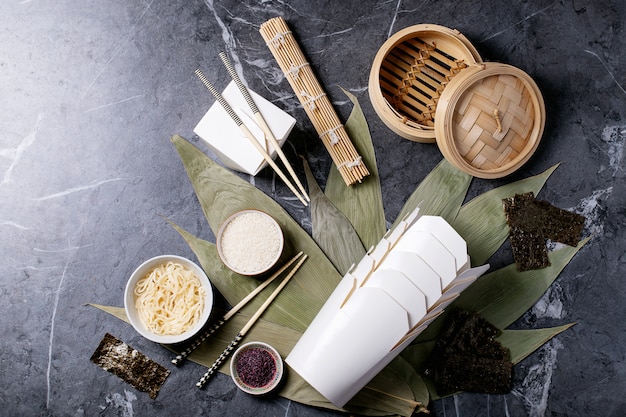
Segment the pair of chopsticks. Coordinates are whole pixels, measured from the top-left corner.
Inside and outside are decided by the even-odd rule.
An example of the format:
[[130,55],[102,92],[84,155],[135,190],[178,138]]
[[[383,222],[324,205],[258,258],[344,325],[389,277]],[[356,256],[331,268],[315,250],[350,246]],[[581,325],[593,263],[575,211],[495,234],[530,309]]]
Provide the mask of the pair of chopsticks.
[[307,207],[310,198],[304,188],[287,159],[274,135],[248,90],[239,77],[227,56],[223,51],[219,55],[227,70],[248,104],[265,136],[265,138],[273,146],[290,175],[298,187],[299,192],[273,160],[266,149],[261,145],[217,89],[213,86],[200,69],[196,69],[195,73],[233,120],[266,161],[301,202]]
[[227,322],[231,318],[258,294],[270,284],[279,276],[301,256],[304,252],[300,252],[290,260],[272,275],[259,285],[238,303],[233,307],[221,318],[212,324],[197,338],[192,342],[190,346],[176,356],[176,357],[170,361],[177,366],[181,365],[186,358],[196,349]]
[[[235,349],[236,347],[271,303],[294,275],[307,258],[308,256],[300,252],[270,278],[272,280],[290,266],[295,261],[300,258],[298,262],[283,280],[238,333],[215,361],[209,369],[195,385],[199,388],[203,388],[205,385],[217,371],[222,364]],[[237,307],[239,307],[240,302]]]

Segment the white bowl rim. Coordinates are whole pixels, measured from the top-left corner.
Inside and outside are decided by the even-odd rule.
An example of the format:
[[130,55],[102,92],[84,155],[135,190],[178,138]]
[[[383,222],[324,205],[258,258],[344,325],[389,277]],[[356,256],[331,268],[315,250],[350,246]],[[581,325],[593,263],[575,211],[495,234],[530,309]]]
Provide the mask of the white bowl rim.
[[[199,265],[187,258],[177,255],[168,255],[166,254],[153,257],[145,261],[136,268],[131,274],[126,284],[124,296],[124,306],[127,317],[130,323],[137,332],[145,338],[154,342],[165,344],[174,344],[183,342],[190,339],[202,329],[209,319],[212,310],[214,298],[212,286],[208,277],[204,271]],[[134,308],[134,287],[138,279],[144,276],[151,269],[167,261],[173,261],[178,262],[190,269],[198,276],[201,284],[205,289],[205,308],[199,321],[190,329],[179,335],[159,335],[149,331],[137,316],[135,312],[130,309]]]
[[[246,276],[253,276],[260,275],[266,272],[276,265],[281,256],[284,249],[285,241],[284,233],[280,224],[271,214],[259,209],[243,209],[234,213],[225,219],[221,225],[216,236],[216,245],[219,257],[226,267],[238,274]],[[227,225],[235,218],[246,213],[259,213],[269,218],[278,228],[280,239],[280,245],[277,256],[273,259],[271,263],[260,269],[255,271],[242,271],[229,263],[228,263],[223,254],[220,243],[222,235]]]
[[[283,377],[284,369],[283,359],[277,349],[265,342],[257,341],[251,341],[239,346],[232,356],[230,363],[230,374],[233,381],[238,388],[247,393],[253,395],[260,395],[267,394],[274,390],[280,383]],[[259,388],[252,388],[242,384],[236,378],[236,357],[245,349],[251,348],[252,347],[258,347],[266,350],[272,352],[276,359],[276,372],[278,376],[269,385]]]

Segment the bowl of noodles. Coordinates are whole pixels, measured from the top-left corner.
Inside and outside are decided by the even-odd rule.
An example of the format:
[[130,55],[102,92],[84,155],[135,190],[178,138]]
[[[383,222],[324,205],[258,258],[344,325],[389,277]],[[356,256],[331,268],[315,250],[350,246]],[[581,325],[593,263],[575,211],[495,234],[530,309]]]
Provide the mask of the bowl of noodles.
[[191,338],[201,330],[208,320],[213,306],[213,293],[209,279],[200,267],[186,258],[174,255],[163,255],[149,259],[136,268],[127,282],[124,298],[125,311],[131,324],[139,334],[152,341],[164,344],[173,344],[182,342]]

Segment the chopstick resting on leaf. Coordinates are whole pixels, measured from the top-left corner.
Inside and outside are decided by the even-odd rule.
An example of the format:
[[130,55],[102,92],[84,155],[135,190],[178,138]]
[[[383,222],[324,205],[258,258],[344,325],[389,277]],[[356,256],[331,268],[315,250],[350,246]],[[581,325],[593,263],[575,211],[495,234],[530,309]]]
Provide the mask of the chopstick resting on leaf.
[[238,333],[228,346],[224,350],[209,369],[195,385],[199,388],[203,388],[205,385],[217,371],[220,366],[235,349],[235,348],[258,319],[294,275],[306,259],[307,259],[308,255],[304,254],[295,266],[263,304],[255,313]]
[[279,276],[301,256],[303,252],[300,252],[290,260],[271,276],[258,286],[238,303],[233,307],[220,319],[215,322],[196,339],[192,343],[192,344],[174,358],[171,362],[178,366],[196,349],[213,334],[218,330],[231,318],[258,294]]

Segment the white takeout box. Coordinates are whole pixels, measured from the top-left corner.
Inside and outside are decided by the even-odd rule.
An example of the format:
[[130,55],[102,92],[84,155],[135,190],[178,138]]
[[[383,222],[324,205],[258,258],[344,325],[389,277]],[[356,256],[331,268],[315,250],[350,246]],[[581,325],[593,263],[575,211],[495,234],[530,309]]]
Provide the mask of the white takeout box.
[[466,288],[488,269],[489,265],[471,268],[465,240],[442,218],[434,216],[420,216],[417,208],[391,230],[359,262],[348,271],[286,359],[287,363],[313,387],[338,407],[342,407],[407,346]]
[[[220,159],[224,165],[236,171],[256,175],[268,164],[263,157],[245,135],[220,104],[216,100],[194,129],[195,133],[208,144],[211,149]],[[272,145],[266,142],[262,129],[258,126],[256,118],[235,83],[232,80],[221,94],[230,105],[250,131],[273,159],[277,156],[276,151]],[[294,118],[270,102],[253,91],[249,90],[254,101],[274,135],[279,145],[283,145],[296,122]]]

